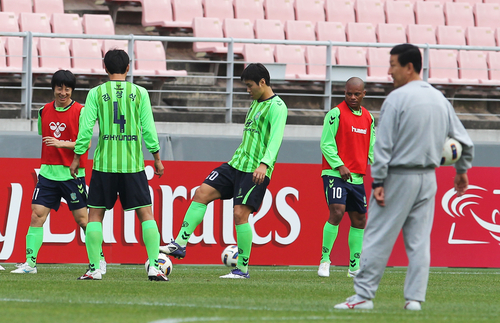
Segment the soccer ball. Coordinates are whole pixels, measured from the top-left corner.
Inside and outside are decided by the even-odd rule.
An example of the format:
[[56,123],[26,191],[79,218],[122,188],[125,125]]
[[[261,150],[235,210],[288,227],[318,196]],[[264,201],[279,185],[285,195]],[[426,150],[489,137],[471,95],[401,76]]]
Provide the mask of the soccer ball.
[[230,245],[224,249],[221,255],[221,257],[222,263],[229,267],[235,267],[237,266],[238,254],[238,247],[235,245]]
[[462,145],[457,140],[448,137],[445,142],[443,149],[441,163],[442,166],[452,165],[453,164],[459,159],[460,159],[462,152]]
[[[167,276],[170,275],[173,269],[173,265],[168,255],[161,253],[159,253],[158,260],[159,265],[159,269]],[[145,263],[145,266],[146,272],[149,272],[149,259],[147,259]]]

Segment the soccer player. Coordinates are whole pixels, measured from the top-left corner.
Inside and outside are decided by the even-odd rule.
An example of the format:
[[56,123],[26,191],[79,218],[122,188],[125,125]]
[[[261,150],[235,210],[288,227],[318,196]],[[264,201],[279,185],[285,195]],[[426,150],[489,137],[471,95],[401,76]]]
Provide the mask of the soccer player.
[[144,139],[147,149],[154,155],[155,174],[162,176],[164,171],[159,152],[160,148],[147,89],[125,81],[129,68],[129,56],[124,50],[110,50],[105,54],[104,63],[110,81],[89,90],[74,151],[75,155],[70,168],[71,174],[76,177],[79,172],[78,168],[82,155],[86,153],[96,120],[99,125],[99,140],[94,155],[93,169],[89,189],[88,205],[89,209],[89,222],[87,226],[86,245],[89,262],[89,269],[79,280],[99,280],[103,278],[98,258],[103,239],[102,222],[106,210],[114,206],[118,193],[124,210],[135,210],[142,227],[143,239],[151,266],[148,273],[149,280],[168,281],[167,277],[158,269],[158,261],[160,236],[151,206],[151,199],[146,175],[144,169],[144,159],[142,151],[142,139]]
[[[27,273],[36,274],[37,270],[36,264],[38,253],[43,241],[43,226],[51,209],[58,211],[60,205],[61,197],[65,199],[68,206],[72,213],[76,223],[85,231],[88,222],[87,207],[87,196],[85,180],[85,166],[88,154],[83,155],[79,171],[79,177],[73,178],[70,173],[69,168],[73,159],[73,151],[79,128],[79,120],[84,107],[70,97],[77,83],[75,77],[69,70],[60,70],[55,72],[51,80],[51,84],[55,99],[41,108],[38,114],[38,131],[42,138],[41,165],[37,183],[32,199],[32,209],[31,220],[26,237],[26,263],[18,264],[16,269],[10,272],[21,274]],[[106,264],[100,252],[100,264],[105,268]]]
[[248,220],[250,214],[258,210],[262,202],[272,174],[282,140],[287,116],[287,107],[280,97],[274,94],[270,86],[270,77],[268,71],[261,63],[248,65],[242,73],[241,78],[253,100],[246,117],[243,133],[242,142],[229,162],[223,164],[211,172],[196,191],[192,201],[185,215],[182,226],[176,239],[167,245],[160,248],[160,251],[179,259],[185,258],[186,246],[191,235],[203,219],[208,204],[217,199],[229,199],[234,198],[234,206],[233,213],[236,231],[239,256],[236,269],[219,278],[249,278],[248,267],[252,244],[253,232]]
[[329,210],[329,219],[325,224],[323,230],[322,255],[318,272],[319,277],[328,277],[330,266],[330,254],[338,233],[338,226],[347,210],[351,223],[348,240],[350,255],[348,277],[354,277],[358,272],[364,230],[366,222],[366,198],[363,180],[368,162],[373,163],[373,147],[375,139],[375,130],[373,117],[361,104],[366,92],[364,83],[360,78],[352,77],[345,84],[345,100],[326,114],[323,129],[320,145],[323,156],[322,163],[322,169],[323,187]]
[[371,173],[374,180],[368,219],[363,242],[360,271],[354,279],[354,287],[356,294],[348,298],[346,302],[335,305],[335,309],[372,309],[376,292],[395,242],[402,228],[404,241],[409,263],[404,288],[405,310],[420,310],[425,299],[429,273],[430,259],[430,235],[433,222],[435,199],[437,188],[435,168],[439,166],[446,137],[453,137],[463,145],[462,157],[455,164],[456,172],[454,183],[457,196],[462,196],[468,187],[467,169],[471,167],[473,156],[473,144],[450,103],[441,92],[419,78],[422,60],[418,47],[410,44],[399,44],[390,50],[390,63],[389,74],[393,77],[395,89],[387,97],[382,106],[377,132],[377,140],[374,147],[374,163],[371,169]]

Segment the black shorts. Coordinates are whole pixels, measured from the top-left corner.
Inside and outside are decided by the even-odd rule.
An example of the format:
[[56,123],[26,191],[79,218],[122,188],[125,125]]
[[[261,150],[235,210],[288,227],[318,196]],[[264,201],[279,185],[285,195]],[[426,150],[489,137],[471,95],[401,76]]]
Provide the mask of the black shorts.
[[253,181],[253,173],[242,172],[234,168],[228,164],[226,162],[212,171],[203,182],[204,183],[216,189],[220,193],[222,200],[234,198],[233,205],[247,205],[253,208],[253,211],[257,211],[262,203],[267,187],[269,184],[270,180],[266,175],[264,182],[257,186]]
[[56,181],[50,180],[39,174],[36,187],[35,188],[32,199],[32,204],[41,205],[51,209],[58,210],[60,206],[61,198],[65,198],[68,207],[71,211],[87,207],[87,195],[84,177],[79,177],[79,178],[66,181]]
[[324,175],[326,176],[322,176],[326,201],[328,205],[335,204],[341,204],[346,206],[346,212],[355,211],[362,214],[366,213],[367,207],[366,196],[364,186],[363,184],[352,184],[338,177],[330,176]]
[[124,210],[129,210],[152,205],[147,178],[144,171],[136,173],[110,173],[93,170],[89,188],[88,206],[94,208],[104,208],[108,210],[113,208],[119,194],[121,204]]

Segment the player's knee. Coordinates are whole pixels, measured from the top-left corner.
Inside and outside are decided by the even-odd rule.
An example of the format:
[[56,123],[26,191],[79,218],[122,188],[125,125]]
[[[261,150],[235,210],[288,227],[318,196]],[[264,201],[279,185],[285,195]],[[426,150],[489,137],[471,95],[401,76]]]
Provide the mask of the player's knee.
[[341,221],[345,212],[345,207],[342,205],[337,204],[333,204],[329,206],[330,214],[329,221],[327,221],[333,225],[338,225]]

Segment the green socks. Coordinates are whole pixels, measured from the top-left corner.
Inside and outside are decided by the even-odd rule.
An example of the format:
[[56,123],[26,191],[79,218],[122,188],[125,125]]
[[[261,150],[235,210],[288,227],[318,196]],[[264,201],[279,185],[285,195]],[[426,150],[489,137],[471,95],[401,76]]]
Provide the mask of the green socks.
[[184,248],[186,246],[191,235],[199,224],[201,223],[204,217],[207,207],[205,204],[199,203],[193,201],[190,205],[185,215],[183,223],[175,242]]
[[320,263],[326,262],[330,263],[330,255],[335,241],[338,234],[338,225],[336,226],[331,224],[327,221],[324,226],[323,231],[322,254]]
[[160,240],[160,236],[156,221],[154,220],[149,220],[142,222],[142,227],[143,239],[147,252],[150,264],[154,264],[155,267],[158,268],[158,260]]
[[27,233],[26,238],[26,262],[32,267],[36,267],[36,261],[39,250],[43,242],[43,227],[32,227],[30,226]]
[[350,228],[348,239],[348,243],[350,251],[350,259],[349,268],[351,271],[355,271],[359,269],[360,254],[361,254],[363,238],[364,233],[364,229],[360,229],[352,227]]
[[86,229],[86,237],[85,239],[87,252],[89,260],[90,268],[91,271],[95,271],[96,269],[100,269],[100,263],[102,248],[103,239],[102,222],[89,222]]
[[238,250],[237,268],[241,270],[242,272],[247,273],[248,271],[248,266],[249,260],[252,244],[253,235],[251,227],[249,223],[238,225],[235,226],[236,230]]

